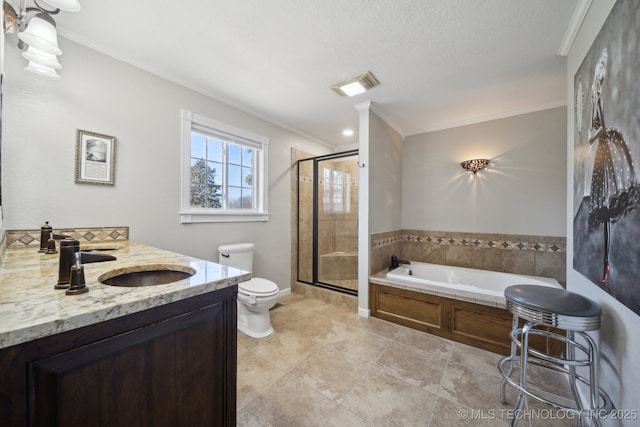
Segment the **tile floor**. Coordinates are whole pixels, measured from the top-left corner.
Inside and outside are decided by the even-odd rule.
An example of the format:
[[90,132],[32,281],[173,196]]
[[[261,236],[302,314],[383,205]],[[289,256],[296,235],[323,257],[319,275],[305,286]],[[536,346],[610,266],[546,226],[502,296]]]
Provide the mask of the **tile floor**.
[[[270,312],[275,333],[268,338],[257,340],[238,332],[238,426],[397,426],[508,425],[516,394],[508,388],[508,405],[499,404],[500,376],[497,369],[499,355],[374,318],[361,318],[353,311],[298,294],[292,294],[282,299]],[[530,403],[532,425],[576,425],[574,421]],[[554,381],[553,390],[566,389],[563,380],[546,375],[545,382]]]

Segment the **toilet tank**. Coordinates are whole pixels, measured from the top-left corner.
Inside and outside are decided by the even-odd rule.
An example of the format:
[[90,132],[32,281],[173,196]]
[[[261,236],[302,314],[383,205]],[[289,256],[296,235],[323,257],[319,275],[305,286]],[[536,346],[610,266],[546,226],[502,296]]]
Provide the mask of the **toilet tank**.
[[254,243],[238,243],[234,244],[222,245],[218,247],[219,259],[220,264],[229,266],[251,272],[252,270],[253,255]]

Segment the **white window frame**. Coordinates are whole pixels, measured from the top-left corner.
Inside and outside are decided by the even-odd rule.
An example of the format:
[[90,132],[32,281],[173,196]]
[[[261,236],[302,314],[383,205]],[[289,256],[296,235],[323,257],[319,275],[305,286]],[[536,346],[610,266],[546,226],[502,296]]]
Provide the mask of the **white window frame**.
[[[269,217],[268,208],[268,195],[266,177],[268,176],[267,165],[269,140],[265,137],[233,126],[204,117],[182,108],[181,112],[182,132],[181,187],[181,209],[180,213],[181,223],[228,222],[249,222],[268,221]],[[229,136],[228,140],[233,143],[233,138],[236,137],[238,141],[248,141],[257,147],[255,153],[255,178],[255,188],[254,192],[255,202],[255,209],[229,209],[192,207],[190,195],[191,191],[190,185],[191,175],[191,132],[198,129],[207,128],[214,132],[223,133]]]

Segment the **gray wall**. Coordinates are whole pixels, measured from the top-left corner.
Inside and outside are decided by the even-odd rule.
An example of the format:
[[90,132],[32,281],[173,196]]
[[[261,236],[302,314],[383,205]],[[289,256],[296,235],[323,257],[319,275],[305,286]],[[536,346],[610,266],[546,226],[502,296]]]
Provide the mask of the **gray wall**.
[[401,136],[372,111],[369,123],[369,161],[371,170],[369,186],[369,208],[370,234],[399,229],[401,225],[402,191],[402,180],[403,172],[401,163],[403,146]]
[[[567,225],[567,288],[595,300],[602,306],[603,312],[602,326],[599,334],[595,334],[601,350],[601,385],[611,396],[617,409],[624,410],[638,410],[638,397],[640,393],[640,364],[637,359],[640,352],[640,341],[637,334],[640,329],[640,317],[613,298],[572,268],[573,252],[573,197],[574,119],[574,76],[615,3],[615,0],[602,0],[593,2],[568,55],[567,70],[567,98],[568,102],[567,135],[568,144],[567,185],[568,192],[566,221]],[[637,417],[635,420],[628,419],[623,425],[638,425]],[[631,31],[630,40],[638,37]],[[591,84],[587,82],[585,91],[589,90]]]
[[[254,273],[273,280],[283,289],[290,287],[290,148],[295,147],[313,153],[325,154],[328,148],[289,131],[161,78],[65,39],[61,39],[62,80],[55,82],[44,80],[23,71],[25,63],[13,43],[7,43],[6,74],[4,98],[2,175],[5,229],[36,229],[47,219],[55,228],[129,225],[131,240],[210,260],[217,260],[216,247],[221,244],[245,241],[256,242]],[[270,220],[265,223],[180,224],[180,112],[182,108],[269,138],[269,172],[268,183]],[[117,137],[115,187],[74,184],[75,128],[111,135]]]
[[[408,229],[557,236],[565,236],[566,184],[566,107],[552,109],[407,137],[404,142],[402,157],[402,228]],[[460,161],[475,158],[491,159],[488,168],[474,175],[460,168]]]

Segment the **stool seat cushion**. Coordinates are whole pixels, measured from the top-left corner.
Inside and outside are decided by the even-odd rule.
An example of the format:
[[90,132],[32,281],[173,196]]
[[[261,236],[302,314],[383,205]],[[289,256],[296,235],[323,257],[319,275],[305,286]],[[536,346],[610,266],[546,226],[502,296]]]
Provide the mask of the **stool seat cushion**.
[[600,305],[593,301],[578,294],[562,289],[536,285],[514,285],[506,288],[504,293],[506,301],[531,309],[563,316],[580,317],[600,317],[602,313]]

